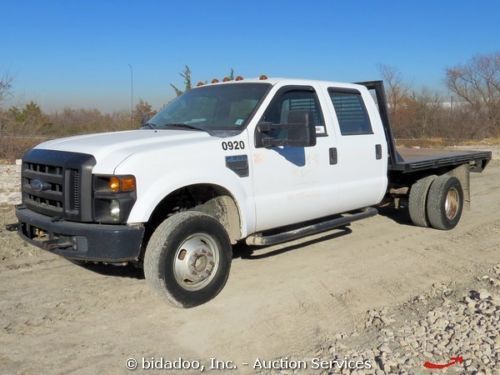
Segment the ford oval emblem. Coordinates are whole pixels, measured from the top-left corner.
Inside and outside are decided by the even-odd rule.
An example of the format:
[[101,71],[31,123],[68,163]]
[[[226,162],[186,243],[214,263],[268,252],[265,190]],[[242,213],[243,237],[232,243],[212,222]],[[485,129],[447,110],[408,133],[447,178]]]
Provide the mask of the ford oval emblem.
[[38,179],[33,179],[32,181],[31,179],[30,185],[31,189],[36,192],[40,192],[44,190],[45,190],[46,184],[42,181]]

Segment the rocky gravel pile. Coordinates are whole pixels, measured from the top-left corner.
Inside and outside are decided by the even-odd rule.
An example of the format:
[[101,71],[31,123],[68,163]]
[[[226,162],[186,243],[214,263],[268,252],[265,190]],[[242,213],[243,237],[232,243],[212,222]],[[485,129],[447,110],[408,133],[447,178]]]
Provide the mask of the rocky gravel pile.
[[[311,357],[306,361],[309,365],[309,372],[303,369],[276,369],[262,372],[277,374],[308,373],[337,374],[422,374],[437,373],[491,375],[500,373],[500,264],[493,268],[489,274],[478,278],[474,284],[478,289],[455,290],[448,285],[435,285],[429,294],[416,297],[393,312],[386,309],[368,311],[364,329],[346,334],[339,334],[322,345],[313,356],[333,362],[329,369],[311,371]],[[427,362],[439,365],[455,363],[443,369],[428,369],[423,365]],[[369,362],[371,368],[361,365],[356,370],[354,364],[357,360],[359,364]],[[346,360],[351,361],[351,369],[346,364]]]
[[21,169],[20,160],[17,164],[0,164],[0,206],[5,205],[12,205],[17,204],[21,202],[21,192],[20,194],[21,186],[21,179],[20,175]]

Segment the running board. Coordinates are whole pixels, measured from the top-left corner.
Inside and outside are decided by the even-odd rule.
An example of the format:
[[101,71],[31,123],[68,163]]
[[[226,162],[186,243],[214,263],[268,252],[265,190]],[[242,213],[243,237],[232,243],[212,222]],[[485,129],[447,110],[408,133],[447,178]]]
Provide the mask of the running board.
[[253,234],[246,238],[246,245],[263,246],[270,245],[293,240],[306,236],[318,233],[347,225],[352,222],[377,215],[378,213],[377,209],[373,207],[368,207],[359,212],[324,221],[284,232],[267,235],[260,233]]

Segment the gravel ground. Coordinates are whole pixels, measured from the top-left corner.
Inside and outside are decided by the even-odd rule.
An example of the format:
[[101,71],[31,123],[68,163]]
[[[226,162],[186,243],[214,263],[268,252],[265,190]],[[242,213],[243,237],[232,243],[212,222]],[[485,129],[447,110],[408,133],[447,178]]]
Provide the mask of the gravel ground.
[[[361,329],[345,333],[340,333],[320,344],[307,362],[312,364],[312,358],[331,358],[334,363],[333,368],[317,372],[323,374],[380,374],[428,374],[430,370],[423,367],[426,362],[445,364],[455,357],[461,357],[457,364],[439,372],[448,372],[454,374],[491,375],[500,373],[500,263],[487,274],[475,278],[473,284],[476,289],[468,289],[463,285],[435,283],[429,293],[416,296],[407,302],[391,309],[386,308],[369,310],[366,315],[365,325]],[[259,371],[266,374],[300,374],[302,370],[290,370],[295,366],[290,364],[302,360],[304,356],[291,356],[282,369]],[[347,359],[372,364],[370,369],[351,369],[341,363]]]
[[[328,353],[334,353],[340,348],[356,348],[343,352],[348,357],[353,357],[358,353],[375,364],[375,374],[416,374],[426,361],[437,363],[448,363],[452,357],[462,356],[464,365],[449,367],[451,371],[472,374],[492,374],[500,372],[500,339],[498,331],[500,327],[500,263],[490,275],[484,275],[477,280],[478,290],[457,290],[451,285],[435,285],[431,294],[418,296],[395,310],[371,310],[367,313],[366,330],[362,335],[358,332],[338,336],[328,347]],[[373,371],[362,371],[352,372],[345,370],[340,373],[373,373]],[[366,348],[365,343],[370,337],[370,345]],[[413,319],[400,319],[409,316]]]
[[0,206],[11,205],[17,204],[21,202],[21,198],[20,189],[21,182],[20,177],[21,165],[0,164]]

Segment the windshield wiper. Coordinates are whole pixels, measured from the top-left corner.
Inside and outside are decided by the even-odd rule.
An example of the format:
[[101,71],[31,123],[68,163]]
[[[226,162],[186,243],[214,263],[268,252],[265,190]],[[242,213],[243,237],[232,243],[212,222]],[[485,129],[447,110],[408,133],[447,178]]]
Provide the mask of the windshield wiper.
[[140,129],[154,129],[156,128],[155,124],[148,122],[141,125]]
[[161,126],[164,127],[171,127],[186,128],[190,129],[203,131],[208,132],[207,130],[202,127],[198,127],[190,124],[182,123],[168,123]]

